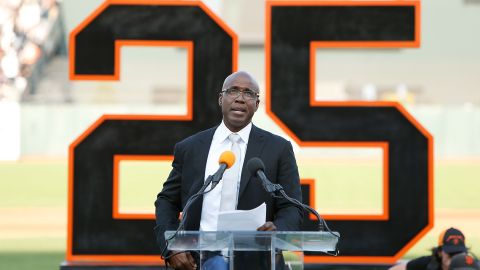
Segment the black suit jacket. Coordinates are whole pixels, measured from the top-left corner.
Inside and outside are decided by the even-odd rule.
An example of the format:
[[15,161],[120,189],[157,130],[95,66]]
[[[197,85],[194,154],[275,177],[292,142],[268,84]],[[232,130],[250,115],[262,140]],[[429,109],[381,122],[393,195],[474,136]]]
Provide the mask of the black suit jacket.
[[[302,201],[298,170],[291,143],[281,137],[261,129],[253,125],[251,130],[243,166],[240,185],[237,209],[242,210],[252,209],[265,202],[267,206],[266,220],[274,223],[279,231],[300,231],[303,218],[303,212],[286,200],[273,198],[263,189],[260,179],[250,174],[246,166],[248,160],[254,157],[258,157],[265,163],[265,173],[269,180],[282,185],[286,193],[293,198]],[[156,209],[156,225],[155,230],[158,244],[163,251],[165,244],[164,231],[169,230],[176,230],[179,223],[178,216],[188,199],[203,186],[207,159],[213,136],[217,127],[214,127],[191,136],[176,144],[174,152],[174,159],[172,163],[172,169],[167,180],[164,184],[162,190],[158,195],[155,203]],[[185,230],[199,230],[201,211],[208,211],[208,209],[202,209],[203,198],[199,198],[190,208],[185,226]]]

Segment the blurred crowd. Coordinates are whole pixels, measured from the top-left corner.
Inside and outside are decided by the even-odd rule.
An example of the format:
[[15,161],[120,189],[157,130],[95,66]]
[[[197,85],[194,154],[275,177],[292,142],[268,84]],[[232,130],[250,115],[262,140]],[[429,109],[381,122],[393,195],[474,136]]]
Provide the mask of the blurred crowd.
[[60,12],[59,1],[53,0],[0,0],[0,101],[8,100],[11,101],[20,101],[27,95],[34,95],[36,88],[36,83],[39,79],[41,75],[42,66],[54,55],[58,53],[65,53],[65,48],[61,17]]

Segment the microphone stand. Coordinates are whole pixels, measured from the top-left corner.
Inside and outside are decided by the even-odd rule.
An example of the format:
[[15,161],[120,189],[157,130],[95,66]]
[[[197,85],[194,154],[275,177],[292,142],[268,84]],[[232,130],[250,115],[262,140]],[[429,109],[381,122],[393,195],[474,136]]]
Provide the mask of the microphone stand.
[[182,230],[186,220],[189,208],[200,196],[204,195],[212,190],[213,190],[214,187],[213,187],[207,191],[205,191],[205,190],[212,181],[213,177],[213,175],[209,175],[205,181],[205,182],[198,192],[190,197],[185,206],[182,212],[182,219],[177,230],[177,231]]
[[[269,192],[272,197],[280,198],[284,198],[293,204],[308,212],[309,212],[315,215],[318,221],[319,231],[325,231],[325,228],[331,234],[339,239],[339,235],[331,231],[326,222],[325,221],[316,210],[309,206],[305,204],[304,204],[296,199],[292,198],[286,194],[283,188],[280,184],[274,184],[271,182],[265,177],[264,181],[262,181],[264,187],[267,192]],[[275,195],[278,193],[282,194],[280,195],[282,196]]]
[[206,191],[205,192],[206,189],[212,181],[213,177],[213,175],[209,175],[205,181],[203,185],[198,192],[190,197],[185,205],[185,206],[182,212],[182,217],[181,221],[174,234],[167,239],[164,240],[166,244],[164,248],[161,253],[163,258],[162,259],[166,260],[170,258],[170,256],[167,256],[163,257],[164,252],[168,249],[168,241],[176,237],[179,231],[183,230],[188,214],[188,211],[190,207],[199,197],[208,193],[214,189],[213,185],[212,188]]

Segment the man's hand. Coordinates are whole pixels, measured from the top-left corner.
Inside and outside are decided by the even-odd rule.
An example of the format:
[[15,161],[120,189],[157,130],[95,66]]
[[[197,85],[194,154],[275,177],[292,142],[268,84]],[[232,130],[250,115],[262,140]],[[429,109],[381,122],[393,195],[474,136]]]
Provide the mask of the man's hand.
[[256,229],[258,230],[256,231],[276,231],[277,229],[274,223],[269,221],[267,222],[260,227]]
[[193,270],[197,269],[197,266],[194,259],[190,253],[188,252],[172,251],[171,256],[168,260],[170,264],[174,269],[183,270]]

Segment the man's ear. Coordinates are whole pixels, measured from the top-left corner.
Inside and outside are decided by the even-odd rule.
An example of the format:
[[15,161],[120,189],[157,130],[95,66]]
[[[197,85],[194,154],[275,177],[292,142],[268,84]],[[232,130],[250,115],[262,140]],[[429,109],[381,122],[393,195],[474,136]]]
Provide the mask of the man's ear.
[[222,106],[222,94],[220,94],[219,97],[218,102],[219,106]]
[[257,98],[255,111],[257,111],[257,110],[259,106],[260,101],[259,98]]

